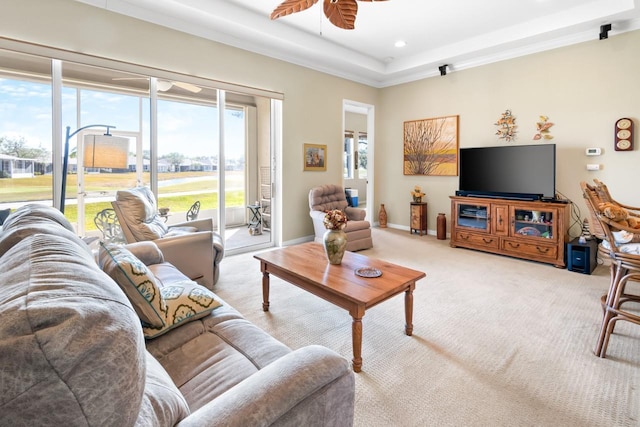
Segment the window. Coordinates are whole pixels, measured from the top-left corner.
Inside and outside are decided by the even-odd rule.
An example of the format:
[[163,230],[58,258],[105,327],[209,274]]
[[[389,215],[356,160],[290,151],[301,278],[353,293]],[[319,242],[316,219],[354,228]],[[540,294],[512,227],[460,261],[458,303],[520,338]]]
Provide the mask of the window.
[[[101,209],[109,208],[117,190],[142,185],[157,189],[158,205],[171,208],[167,223],[186,221],[186,211],[197,201],[201,203],[200,218],[213,217],[215,227],[224,237],[227,227],[246,228],[248,205],[259,199],[260,167],[272,168],[272,139],[280,135],[281,118],[274,120],[270,97],[267,91],[249,89],[250,94],[233,92],[210,86],[206,83],[233,86],[193,77],[185,77],[189,82],[171,78],[172,72],[157,72],[163,77],[155,77],[145,73],[154,71],[131,65],[66,52],[64,57],[77,56],[77,63],[0,49],[0,208],[16,208],[30,201],[58,206],[59,201],[53,199],[63,174],[60,168],[68,126],[70,136],[65,191],[65,215],[74,225],[80,235],[99,233],[92,220]],[[106,132],[108,125],[110,134],[129,141],[126,166],[122,168],[84,167],[82,157],[85,138],[93,138]],[[224,209],[220,210],[219,188],[224,191]],[[54,127],[62,134],[52,138]],[[56,54],[54,50],[43,48],[43,52]],[[265,239],[269,246],[273,243],[270,235]],[[265,241],[254,238],[250,245]],[[235,247],[247,245],[246,240]],[[118,65],[129,71],[117,70]]]
[[355,164],[353,160],[354,156],[354,135],[353,131],[346,130],[344,138],[343,163],[343,178],[348,179],[354,178],[354,166]]
[[365,179],[368,177],[367,172],[368,151],[367,132],[359,132],[358,137],[358,149],[356,154],[357,158],[356,162],[357,176],[356,178]]

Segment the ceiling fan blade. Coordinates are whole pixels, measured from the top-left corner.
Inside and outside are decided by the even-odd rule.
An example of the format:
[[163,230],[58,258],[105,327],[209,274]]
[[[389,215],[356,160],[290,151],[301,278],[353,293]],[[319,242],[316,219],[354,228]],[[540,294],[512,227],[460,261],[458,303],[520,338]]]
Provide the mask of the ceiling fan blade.
[[324,13],[331,23],[340,28],[345,29],[355,29],[355,21],[358,7],[356,0],[324,0]]
[[132,80],[148,80],[148,78],[146,77],[123,77],[119,78],[112,78],[113,81],[117,81]]
[[198,93],[203,89],[193,84],[183,82],[173,81],[172,84],[176,86],[191,92],[194,93]]
[[163,92],[167,91],[171,89],[173,85],[173,82],[165,80],[157,80],[157,82],[156,86],[158,91]]
[[319,0],[286,0],[273,10],[270,16],[270,19],[273,20],[287,15],[305,10],[309,8]]

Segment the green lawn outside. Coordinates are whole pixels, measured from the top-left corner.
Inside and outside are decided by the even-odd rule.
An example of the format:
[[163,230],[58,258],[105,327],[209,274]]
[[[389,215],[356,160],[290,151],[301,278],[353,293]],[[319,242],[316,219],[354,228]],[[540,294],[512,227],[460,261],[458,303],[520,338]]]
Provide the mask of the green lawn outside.
[[[201,210],[213,209],[218,206],[217,181],[217,175],[210,172],[176,172],[158,174],[159,181],[175,179],[198,177],[208,177],[212,178],[190,182],[178,183],[160,188],[158,207],[169,207],[172,213],[185,213],[197,199],[201,202]],[[52,196],[52,175],[40,175],[32,178],[8,178],[0,179],[0,203],[23,202],[46,200],[50,200]],[[119,189],[134,187],[136,182],[136,173],[102,173],[100,174],[85,174],[85,190],[93,193],[102,191],[113,192]],[[96,230],[93,219],[100,210],[111,207],[110,201],[85,203],[85,230]],[[243,190],[226,191],[225,204],[229,207],[245,205],[245,195]],[[77,175],[67,175],[67,199],[75,198],[77,183]],[[77,204],[65,204],[65,216],[73,223],[77,222]],[[243,179],[243,172],[226,172],[227,182],[241,184]],[[148,182],[148,172],[144,181]],[[180,193],[174,195],[167,193]]]

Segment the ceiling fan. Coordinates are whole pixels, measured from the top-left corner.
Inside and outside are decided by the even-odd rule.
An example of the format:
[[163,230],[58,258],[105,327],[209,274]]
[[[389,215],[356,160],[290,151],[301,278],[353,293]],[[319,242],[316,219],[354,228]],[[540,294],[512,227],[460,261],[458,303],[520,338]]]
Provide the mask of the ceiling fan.
[[[357,1],[365,1],[369,2],[378,1],[387,1],[385,0],[324,0],[324,13],[331,23],[340,28],[345,29],[354,29],[356,16],[358,7]],[[271,13],[270,18],[273,20],[284,16],[302,11],[314,5],[319,0],[285,0]]]
[[[198,93],[203,89],[193,84],[182,82],[157,79],[157,87],[158,91],[164,92],[170,90],[174,86],[179,87],[193,93]],[[113,78],[112,80],[116,81],[133,80],[150,80],[146,77],[123,77],[121,78]]]

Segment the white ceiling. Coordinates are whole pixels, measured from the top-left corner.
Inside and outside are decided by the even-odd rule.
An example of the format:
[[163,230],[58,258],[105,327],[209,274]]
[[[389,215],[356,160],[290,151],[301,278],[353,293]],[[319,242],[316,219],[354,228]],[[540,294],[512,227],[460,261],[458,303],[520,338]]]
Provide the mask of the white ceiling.
[[[601,24],[613,24],[609,36],[640,28],[640,0],[417,0],[359,1],[355,30],[346,30],[335,27],[323,16],[322,0],[306,10],[272,21],[268,15],[284,0],[75,0],[80,2],[293,63],[376,87],[383,87],[438,75],[440,65],[449,64],[449,72],[590,40],[598,40]],[[408,44],[402,48],[394,47],[396,40],[403,40]]]

